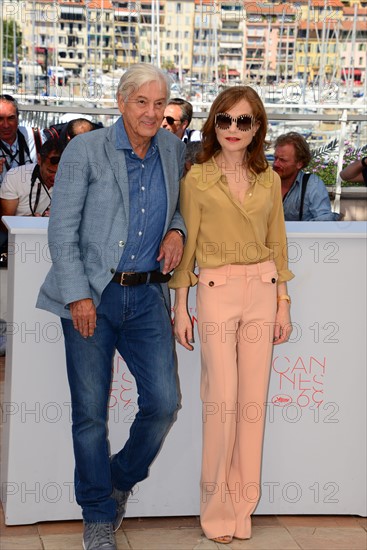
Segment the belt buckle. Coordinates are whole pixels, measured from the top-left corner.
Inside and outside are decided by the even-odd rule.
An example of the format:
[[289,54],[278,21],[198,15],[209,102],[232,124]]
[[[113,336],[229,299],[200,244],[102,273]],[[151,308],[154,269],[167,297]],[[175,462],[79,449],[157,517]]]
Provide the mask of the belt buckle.
[[124,282],[125,275],[131,275],[134,273],[132,272],[123,272],[121,273],[120,284],[122,286],[129,286],[128,284]]

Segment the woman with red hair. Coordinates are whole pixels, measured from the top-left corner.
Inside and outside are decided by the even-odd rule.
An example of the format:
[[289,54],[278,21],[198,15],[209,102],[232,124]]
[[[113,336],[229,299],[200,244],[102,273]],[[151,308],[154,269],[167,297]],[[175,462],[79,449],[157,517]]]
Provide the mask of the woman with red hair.
[[[287,341],[292,329],[290,319],[290,299],[287,292],[287,283],[294,275],[288,270],[285,227],[279,176],[269,167],[264,153],[267,119],[261,99],[250,86],[237,86],[224,90],[214,101],[202,132],[202,150],[181,185],[181,211],[187,227],[188,234],[183,257],[170,282],[170,287],[176,289],[174,330],[177,341],[192,351],[193,331],[187,305],[188,288],[197,284],[197,311],[202,360],[201,395],[203,406],[203,445],[201,487],[201,525],[207,538],[223,543],[230,543],[233,537],[246,539],[251,537],[251,516],[259,500],[261,460],[266,401],[273,345]],[[199,269],[198,277],[194,272],[195,262]]]

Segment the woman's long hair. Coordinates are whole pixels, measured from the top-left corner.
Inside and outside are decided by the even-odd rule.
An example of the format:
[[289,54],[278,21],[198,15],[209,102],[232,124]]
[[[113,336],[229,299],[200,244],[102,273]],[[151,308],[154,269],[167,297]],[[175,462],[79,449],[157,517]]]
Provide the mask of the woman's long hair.
[[220,93],[214,101],[212,105],[207,119],[202,130],[202,150],[197,156],[197,163],[204,163],[214,156],[221,148],[216,136],[215,127],[215,114],[226,112],[241,100],[246,100],[251,106],[254,118],[259,127],[252,141],[247,148],[247,154],[245,159],[247,167],[256,174],[258,174],[266,170],[268,166],[264,151],[265,139],[267,131],[267,116],[262,102],[258,94],[249,86],[233,86]]

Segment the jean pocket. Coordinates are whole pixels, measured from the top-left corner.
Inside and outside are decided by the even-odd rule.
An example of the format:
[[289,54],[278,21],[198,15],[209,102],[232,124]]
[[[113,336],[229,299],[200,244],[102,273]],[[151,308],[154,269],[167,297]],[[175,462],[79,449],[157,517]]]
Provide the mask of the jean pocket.
[[272,272],[262,273],[261,274],[261,278],[262,282],[272,284],[276,284],[278,279],[278,273],[275,271],[270,271]]
[[209,273],[200,273],[199,276],[199,284],[201,284],[207,287],[214,288],[218,286],[225,285],[227,282],[227,275],[223,274],[217,274],[213,272]]

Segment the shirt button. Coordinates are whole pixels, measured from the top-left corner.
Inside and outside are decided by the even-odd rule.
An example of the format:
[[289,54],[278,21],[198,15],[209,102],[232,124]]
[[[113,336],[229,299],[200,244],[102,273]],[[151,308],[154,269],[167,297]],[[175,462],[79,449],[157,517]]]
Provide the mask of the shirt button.
[[143,185],[141,188],[142,191],[145,191],[145,187]]
[[273,284],[276,283],[276,279],[274,278],[272,278],[271,281]]
[[144,208],[140,210],[142,211],[140,212],[145,213],[145,209]]
[[132,255],[131,258],[132,260],[135,259],[135,255]]
[[118,245],[119,247],[123,247],[125,244],[125,242],[121,240],[122,241],[119,241]]
[[139,231],[138,234],[140,237],[142,235],[142,231]]
[[140,165],[142,166],[142,168],[146,167],[143,165],[145,164]]
[[113,268],[111,268],[110,271],[113,275],[114,274],[116,270]]
[[215,283],[212,281],[211,281],[208,283],[210,287],[213,287]]

